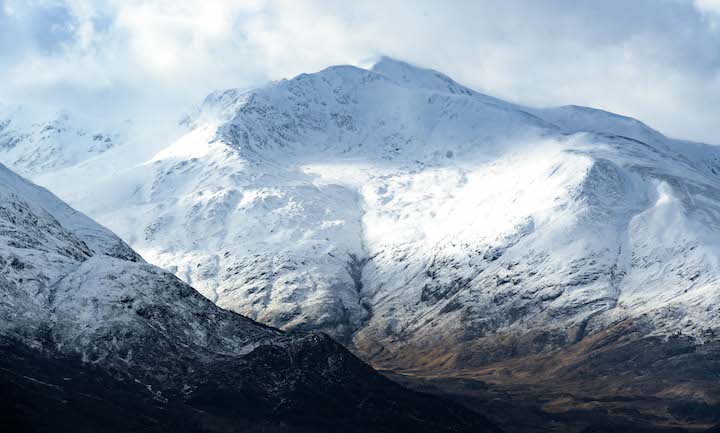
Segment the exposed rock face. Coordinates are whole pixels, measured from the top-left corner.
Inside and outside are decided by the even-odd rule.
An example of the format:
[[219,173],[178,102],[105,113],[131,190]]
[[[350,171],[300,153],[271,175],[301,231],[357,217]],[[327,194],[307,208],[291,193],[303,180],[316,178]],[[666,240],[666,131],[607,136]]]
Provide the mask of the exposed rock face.
[[145,262],[119,238],[50,194],[0,166],[0,397],[3,425],[14,431],[210,431],[333,431],[337,428],[362,432],[389,431],[497,431],[492,424],[476,413],[432,397],[408,391],[381,376],[327,336],[321,334],[289,335],[218,307],[171,274]]

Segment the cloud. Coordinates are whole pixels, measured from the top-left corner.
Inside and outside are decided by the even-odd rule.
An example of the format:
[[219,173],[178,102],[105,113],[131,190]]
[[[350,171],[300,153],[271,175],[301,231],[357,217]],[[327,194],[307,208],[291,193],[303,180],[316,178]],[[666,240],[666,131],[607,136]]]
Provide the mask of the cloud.
[[720,13],[720,0],[695,0],[695,4],[697,8],[703,11],[711,13]]
[[213,88],[247,87],[336,64],[364,64],[383,53],[439,70],[478,90],[521,103],[535,105],[584,104],[638,117],[666,133],[720,144],[720,106],[720,41],[718,0],[604,0],[549,0],[409,1],[370,0],[361,2],[238,0],[141,1],[135,0],[0,0],[0,98],[16,102],[56,105],[108,113],[141,113],[146,116],[175,112],[197,102]]
[[705,15],[711,29],[716,32],[720,31],[720,0],[695,0],[695,7],[699,10]]

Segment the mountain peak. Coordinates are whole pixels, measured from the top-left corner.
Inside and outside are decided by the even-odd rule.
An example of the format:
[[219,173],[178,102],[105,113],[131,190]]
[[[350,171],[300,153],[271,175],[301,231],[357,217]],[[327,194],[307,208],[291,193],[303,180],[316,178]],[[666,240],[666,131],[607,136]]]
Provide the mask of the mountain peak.
[[430,73],[444,75],[432,69],[420,67],[408,62],[387,56],[381,56],[374,64],[371,68],[372,71],[379,73],[386,73],[394,71],[400,71],[411,74],[415,74]]
[[473,93],[471,90],[459,84],[446,75],[431,69],[422,68],[411,64],[407,62],[384,56],[372,67],[371,71],[384,76],[404,86],[454,93],[469,94]]
[[394,58],[389,56],[383,55],[378,58],[371,68],[371,70],[376,71],[382,70],[390,68],[405,68],[421,70],[426,70],[426,69],[414,65],[408,62]]

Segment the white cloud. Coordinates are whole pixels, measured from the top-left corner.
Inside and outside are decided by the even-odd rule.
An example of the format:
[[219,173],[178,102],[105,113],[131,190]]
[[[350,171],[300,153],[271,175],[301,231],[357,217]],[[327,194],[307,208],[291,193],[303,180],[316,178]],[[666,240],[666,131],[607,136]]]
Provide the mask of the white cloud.
[[[442,71],[479,90],[522,103],[539,105],[574,104],[592,105],[637,117],[670,134],[720,143],[720,106],[720,36],[714,19],[720,0],[642,0],[633,1],[551,0],[540,2],[530,0],[436,1],[424,0],[398,1],[330,2],[318,0],[192,0],[180,2],[168,0],[0,0],[0,49],[7,53],[0,60],[0,97],[12,101],[89,107],[93,110],[171,112],[194,103],[213,88],[246,87],[339,63],[360,64],[383,53]],[[55,28],[46,26],[56,18]]]
[[709,12],[720,13],[720,0],[695,0],[695,5],[701,10]]
[[713,31],[720,32],[720,0],[694,0],[697,8],[706,15],[706,19],[708,20],[709,26]]

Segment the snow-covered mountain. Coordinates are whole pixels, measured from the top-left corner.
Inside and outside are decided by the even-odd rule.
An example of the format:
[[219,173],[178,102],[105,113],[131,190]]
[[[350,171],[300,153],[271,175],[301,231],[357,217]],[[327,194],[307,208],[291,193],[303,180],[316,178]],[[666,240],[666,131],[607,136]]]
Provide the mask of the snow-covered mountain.
[[21,107],[0,106],[0,157],[4,163],[13,167],[15,171],[30,176],[79,164],[88,159],[101,154],[124,143],[132,124],[128,121],[107,128],[98,126],[93,118],[86,118],[63,111],[53,114],[46,120],[37,120],[39,114],[28,112]]
[[73,209],[46,190],[28,182],[0,165],[0,356],[0,416],[7,431],[202,431],[206,432],[251,431],[320,432],[342,430],[363,432],[390,431],[499,431],[481,416],[442,400],[408,391],[384,378],[324,334],[290,335],[221,309],[170,273],[147,263],[113,233]]
[[369,357],[407,367],[422,365],[483,365],[491,361],[565,347],[630,319],[642,324],[642,336],[688,335],[698,343],[717,339],[720,313],[720,152],[713,146],[670,139],[637,120],[594,109],[574,106],[540,109],[523,107],[472,91],[442,74],[385,58],[369,70],[342,65],[247,91],[216,91],[182,121],[188,132],[143,163],[108,170],[114,150],[86,162],[56,170],[32,170],[33,178],[115,231],[149,261],[171,271],[216,304],[279,328],[325,330]]

